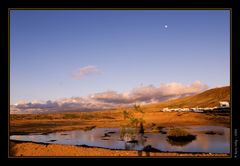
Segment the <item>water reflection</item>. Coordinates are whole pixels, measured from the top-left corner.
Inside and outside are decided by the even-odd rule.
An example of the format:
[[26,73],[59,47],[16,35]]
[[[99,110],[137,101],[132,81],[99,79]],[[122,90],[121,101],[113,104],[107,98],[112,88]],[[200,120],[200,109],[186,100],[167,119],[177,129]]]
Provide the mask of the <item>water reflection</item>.
[[[74,145],[84,145],[116,149],[143,150],[146,145],[151,145],[153,148],[164,151],[171,151],[194,152],[222,153],[230,153],[230,129],[225,127],[213,126],[189,126],[184,128],[196,136],[196,140],[185,142],[174,142],[167,139],[167,134],[155,133],[146,133],[143,135],[139,135],[136,143],[131,143],[124,141],[120,141],[120,132],[118,128],[95,128],[91,130],[85,131],[78,130],[74,131],[67,131],[47,134],[47,135],[40,134],[24,135],[13,135],[9,138],[12,140],[17,140],[38,142],[45,143],[63,144]],[[221,131],[224,135],[210,135],[203,133],[210,130]],[[103,137],[105,133],[109,136],[107,137]],[[165,129],[166,131],[169,129]]]
[[125,144],[124,145],[126,150],[138,149],[139,150],[143,149],[145,146],[145,144],[147,141],[146,135],[145,137],[144,134],[140,134],[136,136],[136,141],[131,141],[133,142],[128,141],[124,141]]
[[174,141],[170,139],[167,139],[168,143],[174,146],[184,146],[192,142],[194,140],[184,141]]
[[133,143],[125,142],[124,145],[126,150],[136,149],[136,146],[139,144],[137,143]]

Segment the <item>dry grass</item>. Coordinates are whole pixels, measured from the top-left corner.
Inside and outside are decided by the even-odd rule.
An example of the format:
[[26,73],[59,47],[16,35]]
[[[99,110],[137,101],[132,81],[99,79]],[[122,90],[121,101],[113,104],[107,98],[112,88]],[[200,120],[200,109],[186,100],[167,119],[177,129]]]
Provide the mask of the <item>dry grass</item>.
[[[106,128],[111,127],[115,127],[117,128],[123,126],[125,123],[121,112],[119,111],[113,113],[112,111],[102,111],[104,112],[93,113],[95,112],[87,113],[71,113],[72,120],[69,117],[69,113],[45,114],[18,115],[14,115],[14,118],[11,118],[10,125],[10,133],[25,133],[48,132],[60,131],[73,130],[84,129],[93,126]],[[178,112],[169,112],[171,113],[163,112],[146,112],[144,118],[146,123],[144,125],[145,128],[152,128],[151,124],[154,123],[156,124],[155,129],[159,131],[158,127],[168,127],[192,125],[214,125],[230,127],[230,115],[221,116],[223,115],[217,115],[197,113],[190,112],[186,113],[181,113],[180,117]],[[66,119],[66,114],[67,114],[68,119]],[[48,119],[45,117],[52,117]]]
[[[114,112],[114,111],[101,111],[97,112],[73,112],[55,113],[37,114],[14,114],[10,116],[10,120],[54,120],[71,119],[77,119],[86,120],[103,119],[115,119],[115,115],[118,114],[118,111]],[[105,112],[106,112],[108,113],[106,114]]]
[[192,135],[190,133],[183,129],[177,128],[173,128],[169,130],[171,131],[168,132],[168,136],[175,136],[176,137],[185,136]]
[[170,129],[170,130],[167,135],[168,139],[173,141],[180,142],[188,142],[193,140],[196,139],[196,136],[183,129],[177,128],[174,128]]

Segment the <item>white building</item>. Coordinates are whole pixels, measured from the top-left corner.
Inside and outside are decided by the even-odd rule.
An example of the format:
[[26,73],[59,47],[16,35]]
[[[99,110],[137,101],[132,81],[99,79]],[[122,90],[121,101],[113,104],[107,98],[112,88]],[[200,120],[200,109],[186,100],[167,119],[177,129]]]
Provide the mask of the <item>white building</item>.
[[219,101],[220,108],[225,108],[229,107],[229,102],[225,101],[221,101],[220,103]]
[[170,112],[170,109],[169,108],[165,108],[161,111],[166,112]]

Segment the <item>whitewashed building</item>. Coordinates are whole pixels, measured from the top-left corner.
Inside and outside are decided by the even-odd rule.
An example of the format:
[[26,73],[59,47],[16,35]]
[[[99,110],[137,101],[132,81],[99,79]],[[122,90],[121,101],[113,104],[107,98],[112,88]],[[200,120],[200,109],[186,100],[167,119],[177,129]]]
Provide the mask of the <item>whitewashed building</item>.
[[162,112],[163,111],[164,112],[168,112],[172,111],[168,108],[163,108]]
[[225,108],[229,107],[229,102],[225,101],[221,101],[220,103],[219,101],[220,108]]

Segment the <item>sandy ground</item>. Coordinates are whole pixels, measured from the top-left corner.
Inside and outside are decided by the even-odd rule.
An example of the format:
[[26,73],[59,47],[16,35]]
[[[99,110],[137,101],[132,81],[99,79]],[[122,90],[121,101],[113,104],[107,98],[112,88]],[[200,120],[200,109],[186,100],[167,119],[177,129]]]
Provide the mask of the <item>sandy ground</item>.
[[53,156],[61,156],[72,157],[76,156],[81,157],[129,157],[152,157],[156,156],[163,157],[228,157],[228,155],[227,154],[223,154],[201,153],[177,153],[155,152],[151,152],[120,150],[113,150],[101,148],[83,147],[68,145],[49,144],[47,145],[43,144],[31,143],[18,143],[11,141],[10,144],[10,150],[11,148],[10,155],[12,157],[18,157],[22,156],[23,157],[40,156],[44,157]]

